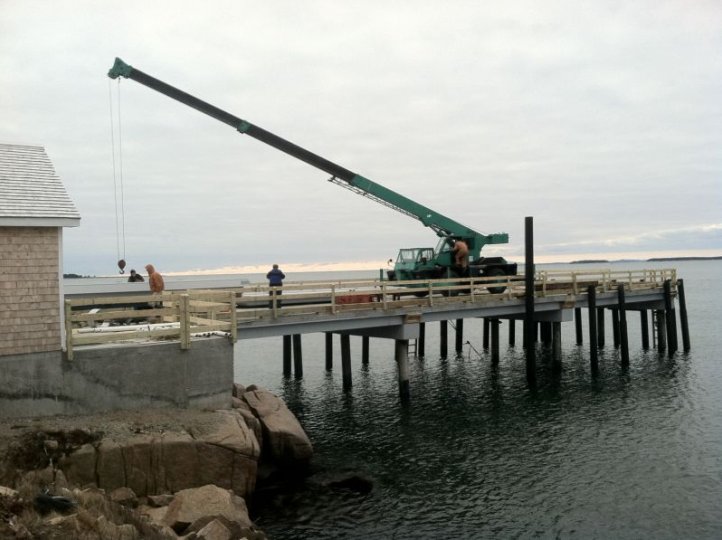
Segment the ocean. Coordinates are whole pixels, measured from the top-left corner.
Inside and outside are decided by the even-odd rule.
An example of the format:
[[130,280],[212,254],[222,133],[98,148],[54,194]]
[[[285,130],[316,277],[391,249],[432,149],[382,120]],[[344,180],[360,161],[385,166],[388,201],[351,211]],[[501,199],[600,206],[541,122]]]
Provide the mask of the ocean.
[[[303,335],[304,377],[299,380],[282,377],[282,338],[239,341],[235,347],[235,381],[244,384],[258,383],[281,396],[299,419],[314,445],[313,472],[324,475],[355,473],[374,483],[370,494],[321,488],[312,482],[300,484],[256,508],[255,521],[272,539],[348,539],[529,538],[637,539],[722,538],[722,367],[720,363],[722,304],[722,260],[571,265],[577,269],[676,268],[685,285],[692,348],[689,353],[677,352],[673,357],[642,348],[638,314],[628,312],[630,367],[624,370],[611,338],[611,316],[607,314],[607,343],[599,355],[600,373],[595,379],[590,374],[586,312],[584,316],[584,346],[575,345],[574,323],[562,324],[563,368],[560,374],[551,369],[550,351],[538,343],[536,387],[527,386],[519,323],[515,348],[507,345],[507,322],[501,325],[501,362],[495,367],[482,345],[482,321],[466,320],[464,328],[464,351],[458,357],[453,350],[453,331],[450,327],[448,358],[439,358],[439,324],[426,325],[426,358],[410,360],[411,403],[400,404],[393,341],[371,339],[369,366],[361,363],[361,338],[351,337],[353,388],[346,393],[342,388],[339,340],[334,336],[334,371],[325,372],[324,338],[322,334]],[[378,276],[373,272],[289,275],[287,280]],[[563,265],[542,265],[538,268],[570,268]]]

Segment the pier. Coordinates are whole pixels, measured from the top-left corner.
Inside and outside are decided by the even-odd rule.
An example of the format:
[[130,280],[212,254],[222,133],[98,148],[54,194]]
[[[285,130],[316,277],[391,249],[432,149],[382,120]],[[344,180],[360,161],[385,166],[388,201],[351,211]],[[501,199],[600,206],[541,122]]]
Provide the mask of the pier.
[[[464,319],[483,319],[485,347],[490,347],[493,362],[499,362],[499,321],[507,320],[509,345],[515,345],[517,320],[523,323],[525,335],[551,345],[555,361],[561,369],[561,324],[567,322],[575,324],[576,346],[584,343],[582,315],[586,310],[592,374],[598,369],[597,350],[605,341],[604,309],[612,310],[614,346],[621,349],[622,365],[628,364],[627,312],[639,311],[644,348],[649,347],[649,312],[653,323],[653,345],[671,355],[678,349],[675,299],[679,304],[684,350],[689,350],[683,283],[674,269],[618,271],[605,270],[537,271],[530,280],[525,276],[407,281],[359,280],[294,282],[283,285],[281,296],[265,284],[250,284],[230,289],[175,291],[158,295],[145,294],[111,297],[105,295],[65,294],[66,353],[71,362],[74,350],[90,345],[177,339],[180,349],[192,349],[194,340],[219,333],[235,340],[275,337],[283,338],[283,357],[278,364],[286,376],[303,377],[302,334],[319,333],[326,334],[326,369],[332,369],[331,335],[341,335],[341,363],[344,389],[352,389],[349,335],[362,336],[362,360],[367,363],[369,338],[394,340],[394,358],[398,365],[400,398],[409,399],[408,356],[425,354],[425,336],[431,323],[439,323],[441,357],[448,355],[448,324],[451,320],[455,330],[455,352],[462,352]],[[528,377],[534,379],[533,353],[528,355]]]

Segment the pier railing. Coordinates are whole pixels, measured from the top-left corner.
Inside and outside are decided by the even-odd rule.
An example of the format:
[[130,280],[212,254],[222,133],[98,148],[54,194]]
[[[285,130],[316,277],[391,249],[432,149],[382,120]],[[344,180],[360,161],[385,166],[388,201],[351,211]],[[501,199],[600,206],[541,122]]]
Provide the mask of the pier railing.
[[[190,348],[192,335],[218,331],[226,333],[235,341],[238,324],[271,321],[292,316],[338,315],[353,311],[388,310],[410,310],[415,312],[452,303],[481,304],[521,298],[525,296],[525,279],[523,275],[482,278],[453,278],[407,281],[353,280],[288,282],[280,289],[263,284],[253,284],[230,290],[198,291],[113,297],[99,296],[66,300],[65,307],[66,342],[68,358],[72,359],[74,346],[129,341],[143,341],[163,339],[179,340],[181,348]],[[674,289],[677,281],[675,269],[597,270],[542,270],[535,273],[534,288],[536,297],[586,294],[590,286],[594,286],[597,293],[616,292],[621,284],[626,290],[661,289],[668,280]]]
[[190,291],[186,293],[141,294],[121,297],[103,296],[65,300],[65,333],[67,357],[72,361],[74,347],[81,345],[90,345],[125,341],[178,340],[182,349],[190,348],[192,335],[213,332],[225,332],[235,341],[237,333],[236,305],[236,291]]

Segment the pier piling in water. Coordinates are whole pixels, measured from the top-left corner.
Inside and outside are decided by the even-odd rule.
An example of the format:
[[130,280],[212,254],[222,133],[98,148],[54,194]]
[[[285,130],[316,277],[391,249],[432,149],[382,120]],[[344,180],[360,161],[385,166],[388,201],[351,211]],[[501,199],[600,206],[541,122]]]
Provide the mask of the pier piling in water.
[[596,326],[597,328],[596,334],[597,338],[597,347],[602,349],[605,345],[605,308],[599,307],[597,310]]
[[283,373],[284,377],[290,377],[292,372],[292,335],[283,335]]
[[424,358],[425,354],[425,323],[419,323],[419,335],[417,343],[417,356],[420,358]]
[[598,339],[595,339],[598,337],[597,318],[598,310],[596,306],[596,287],[593,285],[589,285],[587,290],[588,302],[588,316],[590,352],[590,363],[592,374],[598,373]]
[[302,347],[301,334],[293,334],[293,350],[294,372],[294,377],[298,379],[303,377],[303,368]]
[[455,340],[455,350],[457,355],[461,355],[463,352],[463,337],[464,323],[464,319],[456,319]]
[[448,321],[444,320],[440,320],[440,358],[447,358],[448,352]]
[[352,388],[351,356],[350,341],[350,336],[347,334],[340,334],[341,351],[342,361],[342,371],[343,389],[348,390]]
[[674,304],[671,292],[671,280],[667,279],[664,283],[664,296],[665,310],[666,326],[668,346],[668,353],[671,357],[677,350],[676,312],[675,314]]
[[614,348],[619,348],[620,344],[620,332],[619,313],[618,308],[611,308],[612,320],[613,340]]
[[482,345],[484,349],[489,349],[490,331],[490,319],[485,317],[483,320],[483,328]]
[[583,344],[582,317],[582,312],[581,308],[574,308],[574,314],[576,341],[577,346]]
[[621,284],[618,287],[618,309],[616,310],[618,313],[619,338],[621,349],[621,354],[622,366],[629,366],[629,361],[628,338],[627,331],[625,294],[624,286],[625,285]]
[[644,350],[648,350],[650,345],[649,338],[649,329],[648,314],[647,310],[643,309],[640,312],[640,320],[641,330],[642,346]]
[[562,367],[562,353],[561,326],[561,322],[551,322],[552,343],[553,370],[557,372],[561,371]]
[[330,332],[325,332],[325,367],[326,371],[332,371],[333,367],[333,334]]
[[369,352],[370,344],[370,340],[369,336],[362,336],[362,365],[369,365],[369,358],[370,354]]
[[508,322],[509,327],[508,334],[508,344],[511,348],[515,346],[515,320],[513,319],[509,319]]
[[691,348],[687,314],[684,284],[682,279],[678,279],[677,282],[678,299],[680,310],[680,320],[682,335],[684,352],[688,352]]
[[399,339],[395,341],[395,355],[398,368],[399,392],[401,402],[407,402],[410,397],[409,370],[408,352],[409,348],[409,340]]
[[499,352],[499,327],[501,323],[500,319],[493,318],[490,323],[491,337],[491,358],[493,364],[498,364],[500,355]]
[[659,351],[663,353],[666,349],[667,345],[666,329],[667,325],[666,321],[665,310],[654,310],[656,324],[657,346]]
[[537,326],[534,324],[535,300],[534,273],[535,275],[534,260],[533,217],[526,217],[525,220],[525,328],[525,336],[524,338],[526,350],[525,354],[526,360],[526,370],[527,380],[531,385],[536,379],[536,373],[534,329]]

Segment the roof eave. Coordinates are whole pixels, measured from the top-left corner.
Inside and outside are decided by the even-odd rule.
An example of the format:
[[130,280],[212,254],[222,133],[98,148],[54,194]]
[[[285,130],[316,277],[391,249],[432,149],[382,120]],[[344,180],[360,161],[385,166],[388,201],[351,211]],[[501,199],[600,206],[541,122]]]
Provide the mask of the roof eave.
[[0,226],[5,227],[76,227],[80,225],[80,218],[64,217],[0,217]]

